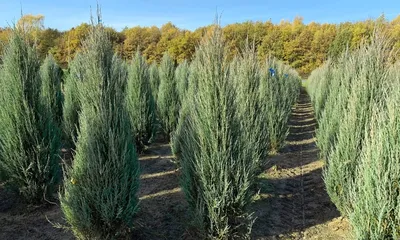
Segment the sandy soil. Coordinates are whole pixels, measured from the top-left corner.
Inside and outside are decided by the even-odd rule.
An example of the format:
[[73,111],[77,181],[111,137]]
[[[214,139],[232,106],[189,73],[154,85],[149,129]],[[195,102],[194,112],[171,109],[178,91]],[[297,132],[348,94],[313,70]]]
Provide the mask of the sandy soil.
[[[316,123],[308,96],[303,89],[300,99],[294,108],[290,123],[290,133],[287,139],[287,146],[278,154],[270,157],[266,170],[260,175],[258,184],[259,192],[255,197],[251,208],[257,218],[253,226],[253,239],[318,239],[323,240],[350,239],[348,221],[340,217],[339,213],[331,202],[324,188],[322,177],[322,168],[324,164],[319,158],[314,136]],[[141,186],[138,194],[141,201],[140,208],[136,221],[136,226],[132,234],[132,239],[197,239],[195,232],[189,226],[190,218],[184,196],[179,185],[179,171],[173,162],[169,144],[163,143],[155,143],[148,148],[145,153],[139,157],[142,170],[141,181]],[[65,240],[74,239],[71,233],[60,229],[54,228],[51,222],[64,224],[62,212],[57,204],[47,204],[39,206],[31,206],[21,201],[17,195],[0,185],[0,239],[23,240],[27,239],[56,240]],[[65,153],[66,158],[71,154]]]

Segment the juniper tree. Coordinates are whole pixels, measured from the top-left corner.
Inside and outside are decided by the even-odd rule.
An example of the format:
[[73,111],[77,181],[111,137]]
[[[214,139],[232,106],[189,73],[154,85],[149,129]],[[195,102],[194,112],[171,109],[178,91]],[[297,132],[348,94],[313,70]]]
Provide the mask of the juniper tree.
[[74,147],[76,142],[78,133],[79,125],[79,113],[81,110],[81,106],[79,98],[80,97],[79,90],[81,89],[81,85],[85,78],[84,76],[85,72],[82,56],[79,52],[69,64],[69,71],[65,79],[64,92],[63,119],[63,128],[67,141],[70,145]]
[[152,63],[149,68],[149,77],[152,93],[155,104],[157,102],[158,92],[159,87],[160,83],[158,67],[156,63]]
[[189,94],[186,101],[190,104],[187,108],[186,125],[180,139],[181,152],[180,163],[182,167],[182,185],[196,224],[208,238],[228,239],[237,238],[241,239],[249,237],[248,233],[251,226],[252,219],[247,211],[247,207],[250,202],[252,194],[251,186],[258,165],[254,159],[248,157],[246,144],[236,111],[234,88],[229,72],[229,63],[227,59],[227,50],[222,39],[222,30],[216,25],[212,35],[201,43],[196,52],[193,64],[193,73],[196,78],[196,89]]
[[70,227],[76,237],[80,239],[114,239],[126,236],[133,224],[133,216],[137,212],[138,202],[137,193],[139,181],[139,167],[131,125],[125,103],[127,78],[126,65],[117,57],[113,56],[112,44],[102,25],[98,24],[92,28],[87,38],[83,44],[80,59],[82,66],[82,82],[79,92],[81,108],[79,115],[79,128],[76,146],[76,152],[72,167],[65,168],[64,189],[60,194],[61,208]]
[[252,159],[253,164],[261,166],[266,159],[269,145],[268,122],[268,114],[273,114],[268,111],[268,101],[266,101],[260,91],[261,77],[262,76],[261,69],[254,46],[252,47],[246,45],[246,47],[241,55],[236,57],[231,64],[231,74],[235,89],[237,113],[240,122],[240,126],[242,135],[241,140],[246,143],[248,157]]
[[398,239],[400,235],[398,227],[400,223],[400,218],[398,214],[400,210],[400,205],[398,201],[400,194],[397,182],[400,176],[400,116],[399,112],[400,92],[400,75],[398,69],[392,67],[389,75],[387,76],[390,83],[383,97],[384,99],[382,103],[374,104],[372,114],[369,131],[365,136],[364,146],[361,155],[361,160],[357,168],[355,183],[351,191],[353,211],[349,214],[349,219],[355,233],[356,239]]
[[[312,82],[314,78],[330,78],[329,85],[325,84],[321,84],[320,88],[328,88],[330,89],[325,99],[319,101],[325,101],[324,106],[318,118],[318,128],[316,132],[317,144],[320,150],[320,155],[327,160],[337,140],[337,135],[340,124],[346,111],[351,87],[351,83],[354,78],[352,72],[356,63],[355,59],[351,55],[345,52],[334,65],[331,61],[325,66],[320,69],[322,77],[318,75],[309,77]],[[316,90],[313,92],[317,92],[320,90]],[[325,68],[330,68],[329,70]]]
[[261,67],[261,74],[260,93],[262,101],[266,104],[266,112],[268,128],[267,134],[269,135],[269,147],[270,151],[275,152],[282,148],[289,131],[288,122],[291,114],[291,110],[299,94],[300,85],[300,81],[297,73],[280,62],[272,58],[268,58]]
[[60,142],[59,130],[53,118],[51,107],[47,103],[48,92],[42,91],[42,86],[47,83],[46,78],[42,84],[40,76],[40,62],[35,48],[28,43],[25,33],[18,29],[14,29],[4,52],[1,70],[1,86],[0,93],[1,97],[0,112],[0,168],[1,178],[17,190],[28,202],[39,202],[51,198],[60,175],[59,157],[58,153]]
[[41,66],[40,73],[42,81],[42,85],[41,94],[43,98],[42,100],[44,104],[46,104],[48,109],[50,110],[52,115],[55,119],[58,125],[61,126],[62,120],[62,114],[63,96],[61,90],[62,69],[58,66],[54,59],[52,55],[48,55],[44,61],[43,65]]
[[364,44],[354,52],[344,52],[341,57],[334,61],[330,61],[310,76],[309,92],[314,105],[319,107],[321,113],[316,115],[319,126],[317,133],[317,143],[321,150],[321,155],[327,162],[323,173],[327,191],[331,199],[343,215],[347,216],[354,211],[354,199],[357,195],[352,191],[357,188],[356,181],[359,177],[357,171],[359,166],[367,132],[369,132],[373,106],[380,103],[383,99],[384,93],[388,85],[387,72],[388,60],[390,56],[387,43],[376,34],[370,43]]
[[[189,88],[190,66],[186,60],[177,66],[175,73],[175,77],[177,85],[177,91],[179,98],[179,103],[180,107],[179,112],[179,116],[176,128],[171,137],[171,150],[175,157],[176,163],[179,163],[179,157],[181,149],[179,144],[181,135],[186,127],[187,121],[186,117],[189,105],[186,103],[188,100],[186,95],[189,90]],[[192,90],[190,94],[194,94]]]
[[353,79],[346,109],[341,110],[345,112],[341,120],[336,141],[332,151],[328,156],[327,162],[327,166],[324,172],[324,178],[328,193],[331,198],[342,214],[347,215],[351,212],[353,207],[351,202],[350,190],[356,177],[356,168],[360,161],[360,154],[362,150],[365,133],[368,129],[371,120],[372,106],[382,100],[382,91],[385,84],[386,66],[386,59],[383,42],[376,41],[369,45],[363,46],[359,51],[355,52],[355,62],[352,72]]
[[129,113],[134,136],[135,136],[137,147],[141,149],[148,143],[154,132],[155,112],[155,105],[151,90],[151,87],[149,79],[149,70],[144,58],[141,56],[140,52],[137,52],[133,59],[129,68],[126,100],[127,108]]
[[180,101],[180,105],[182,105],[183,100],[184,102],[186,91],[187,93],[189,76],[190,73],[189,64],[186,60],[179,64],[177,68],[176,67],[175,76],[176,82],[177,92],[179,96]]
[[[331,199],[343,215],[347,216],[354,232],[355,239],[397,239],[400,234],[397,227],[400,221],[397,216],[400,208],[397,203],[399,196],[397,180],[399,175],[398,163],[399,155],[399,117],[397,112],[399,99],[400,75],[397,70],[398,65],[391,65],[391,44],[377,34],[372,39],[370,43],[364,44],[353,52],[346,52],[337,60],[326,65],[311,75],[309,88],[314,104],[324,105],[318,118],[319,128],[317,132],[317,140],[323,156],[327,163],[323,173],[327,191]],[[328,93],[323,97],[319,92],[324,88],[329,88]],[[317,83],[322,77],[329,78],[329,82]]]
[[190,74],[188,74],[188,81],[186,93],[181,101],[181,107],[179,113],[179,117],[177,126],[171,137],[171,150],[175,157],[175,163],[179,164],[179,160],[181,152],[181,148],[180,144],[182,140],[183,135],[184,135],[189,123],[188,115],[189,113],[189,109],[191,106],[191,102],[193,94],[197,91],[197,74],[195,71],[196,65],[200,63],[193,63],[189,65],[189,70]]
[[178,121],[180,105],[179,104],[179,98],[176,87],[175,74],[175,64],[171,57],[166,53],[163,58],[159,68],[160,85],[159,86],[157,101],[157,109],[159,120],[161,123],[164,133],[169,137],[171,133],[175,130]]

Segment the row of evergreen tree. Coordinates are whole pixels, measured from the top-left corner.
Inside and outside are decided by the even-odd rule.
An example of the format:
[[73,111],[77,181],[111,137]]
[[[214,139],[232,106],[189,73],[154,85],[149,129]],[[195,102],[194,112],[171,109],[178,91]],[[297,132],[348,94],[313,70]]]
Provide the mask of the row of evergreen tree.
[[347,51],[336,61],[329,61],[310,75],[308,88],[314,105],[319,127],[316,135],[318,145],[321,150],[321,155],[326,161],[326,166],[324,170],[324,177],[326,188],[331,199],[343,215],[349,218],[356,239],[398,239],[400,235],[399,227],[400,223],[399,185],[400,173],[400,114],[399,110],[400,94],[400,74],[398,70],[398,64],[393,64],[391,46],[385,38],[377,33],[371,43],[366,43],[354,52]]
[[[300,82],[296,71],[271,58],[260,64],[254,47],[249,45],[232,61],[228,61],[228,49],[224,41],[221,28],[216,24],[211,35],[203,39],[191,63],[185,61],[176,67],[175,63],[166,53],[160,65],[148,65],[138,50],[131,62],[127,63],[114,55],[110,39],[102,24],[93,25],[83,45],[82,49],[70,63],[69,68],[64,74],[49,55],[41,65],[35,47],[30,44],[21,29],[14,29],[3,56],[3,63],[0,68],[0,156],[0,180],[19,191],[24,198],[36,203],[53,197],[63,177],[59,200],[70,230],[80,239],[111,239],[128,234],[139,206],[137,194],[140,172],[138,154],[161,133],[171,141],[172,148],[182,172],[182,187],[194,217],[194,221],[206,238],[228,239],[249,237],[253,218],[246,207],[251,203],[257,176],[264,164],[268,153],[280,150],[288,132],[288,119],[299,92]],[[61,145],[69,144],[74,149],[73,164],[62,163],[60,156]]]

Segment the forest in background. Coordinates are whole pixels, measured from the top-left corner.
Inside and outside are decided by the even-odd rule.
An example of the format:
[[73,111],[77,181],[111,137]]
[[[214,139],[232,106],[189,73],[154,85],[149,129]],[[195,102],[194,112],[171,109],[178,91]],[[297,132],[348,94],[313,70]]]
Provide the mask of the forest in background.
[[[338,24],[312,22],[305,25],[302,17],[297,17],[292,21],[285,21],[275,24],[270,21],[262,22],[254,22],[250,21],[226,25],[223,29],[230,55],[234,56],[245,44],[247,40],[254,42],[260,60],[265,59],[265,57],[271,55],[285,62],[297,70],[302,77],[306,78],[313,70],[321,65],[329,57],[336,58],[347,46],[351,49],[357,48],[362,41],[371,39],[375,28],[383,31],[391,38],[396,50],[400,48],[400,15],[389,22],[383,15],[377,19],[371,19],[355,22],[346,22]],[[212,25],[201,27],[193,31],[178,28],[173,23],[169,22],[159,28],[155,26],[147,27],[138,26],[125,28],[120,32],[110,27],[107,28],[112,40],[114,50],[125,60],[130,60],[138,48],[143,54],[149,63],[155,62],[159,63],[164,53],[168,52],[179,64],[186,59],[191,59],[200,40],[211,29]],[[81,44],[90,29],[90,24],[83,23],[64,32],[44,26],[44,15],[27,15],[23,16],[17,21],[16,25],[22,26],[28,30],[32,36],[32,41],[36,41],[40,58],[44,60],[48,52],[52,54],[60,66],[66,68],[70,59],[80,50]],[[0,28],[0,52],[10,32],[10,27]]]

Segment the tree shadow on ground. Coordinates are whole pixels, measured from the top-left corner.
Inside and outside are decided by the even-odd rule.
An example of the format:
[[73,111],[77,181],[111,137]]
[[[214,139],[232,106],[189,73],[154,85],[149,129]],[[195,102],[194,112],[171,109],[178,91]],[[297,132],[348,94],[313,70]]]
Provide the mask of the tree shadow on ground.
[[252,239],[275,239],[276,236],[300,232],[309,227],[323,223],[340,216],[337,210],[327,194],[322,177],[322,171],[324,162],[319,159],[319,152],[315,142],[315,130],[317,126],[312,107],[308,95],[303,88],[300,97],[294,109],[289,122],[290,131],[287,140],[285,148],[277,155],[270,158],[264,173],[260,175],[258,185],[259,193],[254,203],[251,208],[257,218],[254,224],[252,234]]
[[146,154],[141,155],[140,160],[141,170],[142,168],[140,187],[138,195],[140,200],[140,209],[136,218],[136,226],[131,239],[196,239],[189,236],[189,227],[190,219],[188,206],[183,193],[180,187],[180,172],[173,161],[173,157],[170,149],[170,145],[164,142],[158,142],[153,144],[147,149]]
[[188,208],[188,206],[185,200],[184,195],[180,189],[178,190],[172,189],[169,191],[164,191],[164,194],[152,196],[141,200],[140,205],[140,210],[135,220],[137,224],[133,233],[132,239],[156,239],[154,240],[163,239],[189,239],[187,236],[190,219]]
[[325,190],[324,184],[321,178],[321,169],[319,168],[308,173],[294,177],[279,179],[260,179],[259,184],[259,199],[255,201],[252,207],[257,218],[253,227],[253,239],[261,239],[265,237],[291,233],[303,230],[312,226],[324,223],[340,216]]

